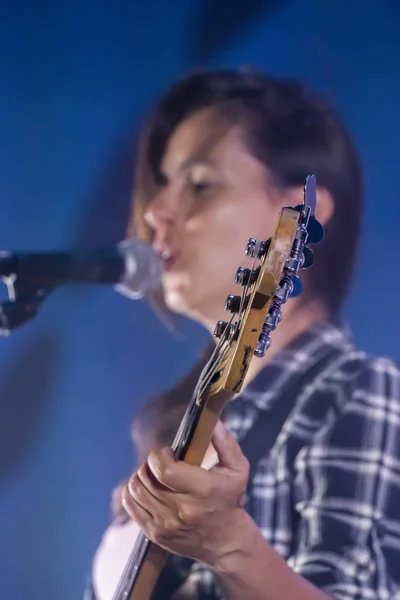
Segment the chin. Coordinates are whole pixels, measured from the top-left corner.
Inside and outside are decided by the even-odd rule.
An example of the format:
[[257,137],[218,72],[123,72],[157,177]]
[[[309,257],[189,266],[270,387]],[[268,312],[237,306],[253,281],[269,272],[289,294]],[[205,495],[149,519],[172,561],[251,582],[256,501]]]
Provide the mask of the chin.
[[189,307],[188,299],[182,290],[173,289],[175,290],[164,290],[164,296],[165,302],[169,310],[173,312],[181,314],[186,315],[190,312]]
[[179,290],[175,289],[164,292],[164,298],[168,309],[175,313],[186,317],[198,323],[203,325],[208,329],[214,329],[215,325],[220,318],[226,318],[226,314],[223,309],[224,303],[218,301],[213,297],[208,297],[203,295],[199,289],[197,295],[193,293],[196,290],[190,290],[193,294],[188,294],[189,290]]
[[194,297],[194,295],[190,296],[187,290],[179,290],[175,289],[173,290],[165,291],[164,295],[166,306],[167,304],[168,309],[175,313],[182,315],[200,323],[204,321],[204,299]]

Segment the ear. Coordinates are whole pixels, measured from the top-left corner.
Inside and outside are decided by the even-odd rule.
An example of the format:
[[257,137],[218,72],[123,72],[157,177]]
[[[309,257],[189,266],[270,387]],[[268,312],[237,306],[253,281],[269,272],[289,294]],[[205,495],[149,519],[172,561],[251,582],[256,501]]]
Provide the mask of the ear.
[[[317,186],[317,200],[315,216],[321,224],[325,227],[332,217],[334,213],[334,201],[329,191],[325,188],[321,186]],[[293,186],[286,191],[285,196],[285,200],[286,206],[295,206],[303,202],[303,198],[304,190],[303,186]]]

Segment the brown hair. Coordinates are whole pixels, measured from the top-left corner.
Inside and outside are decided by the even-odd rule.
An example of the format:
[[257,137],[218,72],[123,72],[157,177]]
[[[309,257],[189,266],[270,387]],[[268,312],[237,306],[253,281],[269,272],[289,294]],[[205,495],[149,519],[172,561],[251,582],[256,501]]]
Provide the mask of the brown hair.
[[[164,96],[150,117],[142,135],[135,176],[133,218],[130,232],[147,241],[151,241],[151,233],[143,218],[146,206],[158,190],[161,180],[160,164],[168,141],[175,128],[189,115],[202,108],[214,107],[232,124],[241,126],[250,152],[264,164],[276,186],[283,188],[302,185],[306,176],[314,172],[318,185],[327,189],[333,198],[335,206],[334,214],[325,231],[325,240],[316,250],[316,263],[310,273],[308,285],[325,303],[332,315],[337,315],[349,285],[355,260],[360,224],[362,193],[361,172],[358,157],[347,130],[334,110],[319,96],[311,92],[299,82],[273,77],[255,70],[198,70],[178,81]],[[134,436],[142,461],[151,446],[170,444],[204,363],[204,356],[187,376],[172,389],[148,402],[140,411],[134,423]],[[148,432],[147,437],[137,434],[141,427]],[[152,442],[143,443],[144,438]]]
[[322,298],[333,315],[338,312],[348,289],[355,260],[360,224],[362,193],[361,171],[357,154],[347,130],[336,112],[318,95],[310,91],[299,82],[272,77],[256,70],[239,70],[197,71],[181,79],[167,92],[153,112],[142,134],[135,176],[133,214],[130,232],[147,241],[151,240],[152,234],[143,218],[146,207],[157,191],[162,180],[160,166],[167,143],[173,131],[188,116],[201,108],[215,107],[223,119],[241,126],[250,152],[265,165],[275,185],[281,188],[302,185],[307,175],[314,172],[319,186],[328,189],[335,203],[334,215],[326,227],[324,243],[316,249],[316,264],[310,272],[310,288]]

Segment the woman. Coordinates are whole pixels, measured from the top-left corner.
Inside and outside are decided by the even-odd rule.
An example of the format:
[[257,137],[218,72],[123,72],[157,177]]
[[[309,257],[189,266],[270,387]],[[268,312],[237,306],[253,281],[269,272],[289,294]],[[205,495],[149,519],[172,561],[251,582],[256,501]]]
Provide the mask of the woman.
[[[93,568],[94,591],[99,600],[111,599],[137,527],[173,555],[187,557],[192,561],[174,559],[161,578],[157,592],[160,598],[193,598],[260,599],[392,598],[399,586],[400,519],[399,468],[399,370],[389,361],[371,358],[354,348],[347,335],[336,325],[338,313],[349,284],[356,251],[361,209],[361,178],[358,157],[345,127],[331,107],[299,83],[275,78],[252,70],[200,71],[178,81],[157,106],[144,132],[136,173],[133,213],[134,234],[151,243],[164,260],[163,302],[169,310],[199,321],[212,333],[217,321],[224,318],[224,298],[233,291],[234,273],[243,262],[244,246],[248,238],[267,239],[273,234],[280,208],[300,204],[305,176],[315,172],[318,185],[317,219],[325,226],[325,240],[316,250],[316,265],[303,275],[304,293],[285,304],[283,320],[273,335],[273,344],[263,359],[253,359],[243,390],[224,416],[225,426],[219,423],[202,469],[174,462],[168,449],[204,360],[172,390],[148,403],[135,420],[133,434],[143,464],[122,489],[122,503],[131,520],[109,526],[96,555]],[[267,414],[266,427],[273,427],[277,405],[290,391],[294,395],[293,408],[273,447],[249,465],[238,443],[255,424]],[[250,502],[245,511],[244,493],[248,487]]]

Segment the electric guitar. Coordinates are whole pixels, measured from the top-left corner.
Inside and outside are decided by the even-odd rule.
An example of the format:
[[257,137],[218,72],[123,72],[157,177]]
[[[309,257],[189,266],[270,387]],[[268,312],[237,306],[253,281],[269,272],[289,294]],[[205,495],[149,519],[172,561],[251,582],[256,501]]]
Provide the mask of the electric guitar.
[[[239,268],[236,275],[236,283],[242,287],[241,295],[229,295],[224,307],[231,316],[228,320],[216,323],[215,334],[218,340],[215,350],[204,368],[175,438],[172,448],[176,460],[182,460],[192,465],[201,465],[209,445],[213,431],[226,404],[240,392],[253,356],[263,357],[271,342],[271,334],[278,325],[282,317],[281,307],[290,297],[299,293],[301,285],[298,275],[299,270],[310,267],[313,262],[313,251],[306,245],[319,243],[323,237],[323,228],[314,216],[316,204],[316,178],[311,174],[305,181],[303,203],[295,207],[286,207],[281,210],[274,235],[270,240],[264,241],[249,239],[244,253],[254,259],[252,269]],[[112,600],[151,600],[152,593],[168,556],[167,552],[139,533]]]

